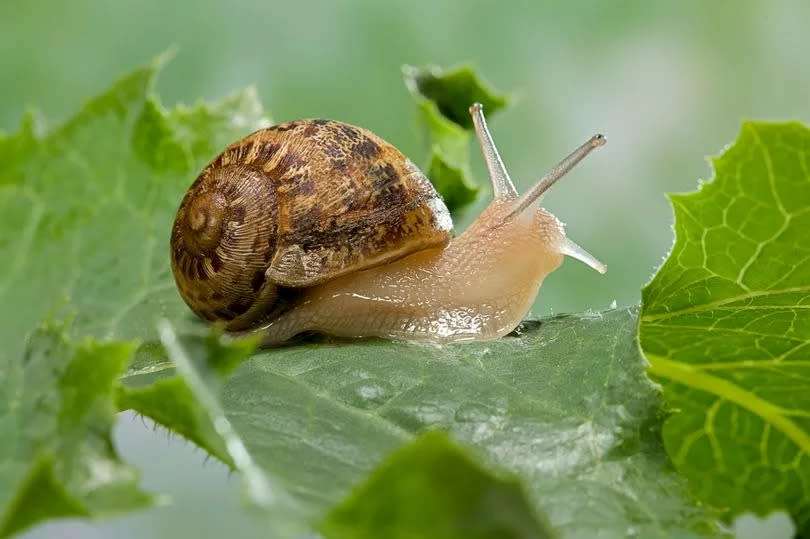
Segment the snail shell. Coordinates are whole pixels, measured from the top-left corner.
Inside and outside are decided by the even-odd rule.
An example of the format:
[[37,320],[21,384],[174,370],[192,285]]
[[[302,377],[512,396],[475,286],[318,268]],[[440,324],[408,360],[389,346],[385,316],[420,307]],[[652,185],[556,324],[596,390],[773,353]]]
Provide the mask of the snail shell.
[[182,200],[171,233],[171,265],[181,296],[195,314],[208,321],[224,323],[225,330],[248,330],[275,316],[291,305],[300,290],[351,272],[390,262],[422,249],[445,246],[452,236],[452,223],[447,208],[423,173],[397,149],[368,130],[334,120],[300,120],[262,129],[229,146],[201,172]]

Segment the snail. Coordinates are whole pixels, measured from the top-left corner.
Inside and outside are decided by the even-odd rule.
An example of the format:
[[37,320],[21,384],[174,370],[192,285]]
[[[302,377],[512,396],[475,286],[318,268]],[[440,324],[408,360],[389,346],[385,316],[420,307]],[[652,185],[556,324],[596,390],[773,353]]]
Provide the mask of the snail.
[[184,196],[171,233],[171,265],[180,294],[194,313],[234,334],[260,332],[265,346],[282,343],[302,332],[313,331],[340,337],[380,337],[398,340],[449,342],[491,340],[511,332],[528,312],[546,275],[558,268],[567,254],[604,274],[606,267],[565,235],[562,223],[539,204],[543,194],[592,150],[606,142],[602,135],[595,135],[559,163],[522,196],[516,191],[488,130],[480,103],[470,107],[476,134],[486,163],[493,191],[493,200],[463,233],[453,238],[453,226],[447,207],[423,173],[397,149],[366,129],[331,120],[298,120],[259,130],[229,146],[201,172]]

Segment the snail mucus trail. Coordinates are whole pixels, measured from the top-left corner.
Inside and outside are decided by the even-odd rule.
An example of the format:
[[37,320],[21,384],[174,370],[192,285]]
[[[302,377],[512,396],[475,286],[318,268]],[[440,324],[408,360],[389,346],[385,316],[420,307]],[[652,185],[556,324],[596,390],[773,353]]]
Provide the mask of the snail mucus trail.
[[606,267],[565,235],[562,223],[539,204],[545,192],[594,149],[606,143],[603,135],[595,135],[565,158],[522,195],[517,192],[491,138],[480,103],[469,109],[491,182],[494,199],[463,233],[453,238],[451,217],[442,199],[422,172],[394,147],[367,130],[332,120],[300,120],[262,129],[229,146],[202,171],[183,199],[171,235],[171,264],[181,296],[197,315],[234,333],[261,333],[265,345],[277,345],[300,333],[311,331],[342,337],[369,337],[445,343],[497,339],[513,330],[529,310],[546,275],[558,268],[567,254],[604,274]]

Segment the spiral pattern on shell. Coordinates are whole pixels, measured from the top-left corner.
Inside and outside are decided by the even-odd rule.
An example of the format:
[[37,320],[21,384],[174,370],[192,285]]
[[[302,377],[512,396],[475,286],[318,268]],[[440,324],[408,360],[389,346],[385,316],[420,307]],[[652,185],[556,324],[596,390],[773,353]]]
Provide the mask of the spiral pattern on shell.
[[398,150],[369,131],[340,122],[325,120],[300,120],[260,130],[229,146],[202,171],[186,194],[178,210],[171,236],[171,265],[182,298],[197,315],[210,322],[223,321],[226,329],[235,331],[252,328],[293,304],[300,290],[350,272],[398,259],[415,251],[446,244],[452,235],[452,223],[446,206],[424,175]]
[[276,230],[267,224],[277,222],[277,206],[274,189],[267,189],[267,180],[261,172],[245,166],[230,165],[216,169],[210,174],[199,178],[187,193],[179,209],[172,234],[172,265],[180,292],[197,315],[209,321],[221,320],[228,322],[231,329],[241,329],[250,325],[276,299],[277,287],[265,280],[265,271],[275,251]]

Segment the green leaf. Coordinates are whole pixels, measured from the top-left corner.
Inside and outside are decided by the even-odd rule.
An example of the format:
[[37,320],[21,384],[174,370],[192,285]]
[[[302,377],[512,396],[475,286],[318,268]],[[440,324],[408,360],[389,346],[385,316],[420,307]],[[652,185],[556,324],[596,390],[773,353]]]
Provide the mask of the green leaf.
[[555,536],[547,524],[539,522],[518,481],[513,478],[504,479],[493,476],[442,433],[432,430],[386,458],[363,485],[331,512],[319,529],[329,538],[403,538],[418,537],[426,539],[479,538],[526,538],[541,539]]
[[507,104],[506,98],[488,87],[471,65],[462,65],[449,70],[443,70],[436,66],[427,66],[419,69],[408,65],[403,68],[407,84],[412,92],[435,104],[441,115],[450,121],[468,130],[472,129],[473,125],[468,109],[475,102],[481,103],[488,116],[495,113]]
[[177,370],[184,385],[194,398],[185,404],[200,416],[204,416],[215,434],[223,443],[229,462],[242,472],[247,499],[269,516],[269,528],[274,536],[295,537],[303,535],[307,530],[304,520],[300,514],[299,507],[275,481],[258,466],[223,410],[219,397],[220,377],[228,372],[247,356],[256,346],[258,340],[245,340],[234,342],[223,342],[216,336],[200,339],[179,337],[168,321],[162,319],[159,324],[161,342]]
[[[711,515],[693,504],[685,492],[685,486],[671,468],[660,441],[658,391],[647,379],[634,337],[637,320],[633,311],[612,311],[585,316],[563,316],[529,324],[521,334],[494,342],[440,347],[369,340],[356,342],[323,342],[263,351],[237,367],[222,387],[221,408],[256,464],[271,478],[284,487],[310,521],[318,521],[391,452],[426,428],[442,429],[473,450],[490,469],[508,471],[521,478],[535,512],[546,515],[562,537],[624,536],[631,533],[644,537],[713,535]],[[410,474],[429,473],[395,458],[387,473]],[[151,366],[157,371],[168,365],[157,363]],[[139,409],[151,417],[153,410]]]
[[38,139],[27,126],[16,134],[0,139],[0,155],[8,156],[0,174],[0,258],[10,262],[0,277],[0,304],[15,308],[3,313],[0,338],[5,343],[0,356],[20,356],[26,334],[47,316],[73,316],[73,334],[118,339],[156,340],[155,322],[160,315],[176,320],[191,320],[187,310],[178,297],[168,262],[168,238],[174,214],[185,189],[208,160],[230,142],[266,123],[252,88],[213,104],[164,110],[150,92],[158,63],[125,77],[104,94],[92,100],[65,125]]
[[[3,533],[9,533],[44,518],[73,515],[96,517],[145,505],[150,499],[136,491],[133,472],[118,462],[108,433],[113,420],[112,383],[131,358],[136,342],[156,341],[155,322],[166,315],[187,329],[192,326],[191,317],[176,292],[168,261],[168,240],[171,223],[183,192],[206,162],[231,141],[267,123],[252,88],[215,103],[165,110],[151,92],[152,81],[163,59],[154,63],[127,76],[90,102],[64,125],[44,134],[36,115],[28,113],[19,132],[0,136],[0,257],[5,262],[0,278],[0,380],[0,458],[0,485],[0,511]],[[47,318],[71,318],[70,334],[76,346],[34,330]],[[180,390],[162,387],[161,406],[169,408]],[[205,417],[193,418],[197,429],[205,430]],[[178,426],[179,404],[170,414]],[[104,344],[83,340],[87,336],[105,340]],[[142,346],[137,355],[148,355],[149,345]],[[206,449],[222,454],[221,444]],[[26,335],[33,335],[26,353]]]
[[731,516],[748,510],[762,515],[782,507],[791,513],[801,534],[810,535],[810,348],[810,157],[810,129],[796,123],[777,124],[745,122],[737,141],[713,162],[716,177],[695,193],[670,197],[675,211],[676,241],[671,254],[651,282],[644,288],[639,340],[650,363],[650,373],[663,384],[665,399],[674,413],[663,426],[664,443],[677,468],[688,477],[694,493]]
[[77,344],[70,342],[60,328],[47,326],[32,334],[24,357],[0,363],[0,433],[0,536],[6,537],[43,519],[58,516],[103,516],[150,505],[152,498],[138,490],[136,472],[121,462],[112,445],[111,431],[116,411],[113,399],[113,386],[133,354],[133,346],[121,343],[100,343],[90,340]]
[[[159,343],[146,343],[139,348],[118,392],[118,405],[121,410],[149,410],[153,420],[196,444],[234,470],[236,467],[221,436],[217,433],[208,410],[198,404],[198,400],[184,378],[176,376],[174,365],[169,364],[165,348]],[[204,380],[216,392],[221,377],[226,375],[254,351],[256,342],[248,339],[237,341],[226,340],[216,333],[206,333],[202,335],[190,334],[178,337],[187,357],[191,357]],[[155,370],[152,365],[163,365]]]
[[481,102],[488,117],[507,105],[506,98],[487,87],[471,66],[462,66],[446,71],[434,66],[419,68],[404,65],[403,70],[406,84],[417,104],[420,122],[427,130],[429,141],[429,154],[427,162],[426,173],[452,212],[458,211],[476,200],[480,187],[472,178],[469,165],[469,149],[473,126],[468,109],[475,102]]
[[431,149],[429,163],[427,169],[427,174],[436,188],[441,194],[447,206],[452,212],[456,212],[476,201],[481,186],[471,184],[469,168],[467,163],[457,164],[459,160],[450,158],[434,145]]

